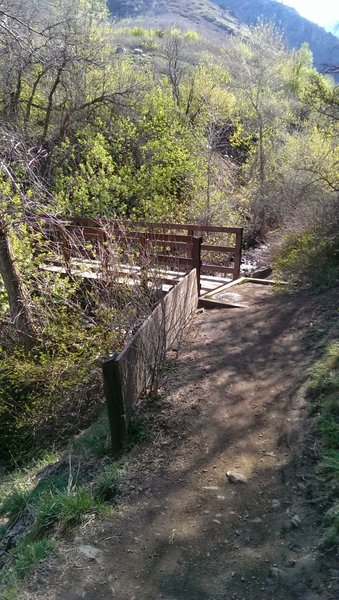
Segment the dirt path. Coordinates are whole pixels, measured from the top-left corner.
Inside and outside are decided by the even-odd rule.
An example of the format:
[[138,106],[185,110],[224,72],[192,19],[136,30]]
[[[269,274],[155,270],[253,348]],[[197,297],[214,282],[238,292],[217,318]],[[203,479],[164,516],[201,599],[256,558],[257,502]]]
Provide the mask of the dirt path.
[[[311,501],[314,478],[307,456],[306,415],[303,389],[316,344],[316,330],[322,316],[321,299],[295,298],[274,295],[261,285],[262,293],[258,293],[248,308],[205,312],[197,317],[195,337],[168,378],[165,397],[158,406],[145,409],[143,415],[153,424],[152,440],[133,451],[129,464],[129,480],[121,488],[120,515],[110,522],[90,520],[73,540],[63,546],[47,572],[42,568],[24,599],[65,600],[161,600],[312,600],[337,599],[332,578],[319,575],[322,565],[315,551],[320,516]],[[239,472],[247,477],[247,483],[230,483],[225,473],[229,470]],[[78,550],[82,544],[96,549],[97,555],[90,560]]]

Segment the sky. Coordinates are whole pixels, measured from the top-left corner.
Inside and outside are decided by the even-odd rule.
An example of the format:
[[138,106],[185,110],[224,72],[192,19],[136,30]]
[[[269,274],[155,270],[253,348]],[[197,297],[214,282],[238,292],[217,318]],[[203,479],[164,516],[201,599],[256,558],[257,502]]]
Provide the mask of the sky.
[[339,3],[335,0],[279,0],[283,3],[296,9],[300,15],[324,27],[328,30],[331,30],[339,20]]

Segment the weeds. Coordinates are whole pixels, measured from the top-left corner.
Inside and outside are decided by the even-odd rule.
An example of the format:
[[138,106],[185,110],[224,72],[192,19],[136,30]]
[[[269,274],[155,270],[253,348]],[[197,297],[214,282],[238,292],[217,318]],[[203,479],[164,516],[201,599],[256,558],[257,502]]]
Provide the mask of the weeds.
[[95,423],[88,429],[77,437],[73,445],[74,449],[81,451],[86,458],[91,456],[97,458],[101,458],[105,456],[109,453],[111,444],[110,440],[109,425],[106,407],[101,413]]
[[33,541],[27,536],[20,541],[16,548],[9,552],[9,557],[10,565],[0,577],[0,583],[10,583],[12,584],[18,580],[23,580],[28,573],[40,562],[46,558],[52,551],[54,547],[54,541],[50,539],[45,538],[37,541]]
[[0,488],[0,512],[4,521],[0,528],[0,540],[6,540],[6,533],[20,520],[20,526],[24,527],[24,533],[16,546],[7,553],[6,562],[0,574],[0,598],[7,600],[15,600],[19,597],[21,582],[34,568],[38,563],[46,558],[52,551],[57,539],[68,530],[82,523],[93,512],[108,517],[113,517],[113,511],[108,503],[118,492],[117,486],[124,476],[124,466],[122,462],[110,462],[102,470],[100,461],[93,471],[88,471],[88,463],[80,461],[97,449],[98,433],[106,427],[104,417],[85,433],[78,445],[78,450],[82,449],[83,453],[77,456],[78,465],[74,476],[72,472],[72,461],[62,460],[51,465],[36,463],[26,469],[21,469],[7,477]]
[[129,426],[128,432],[126,438],[124,442],[124,451],[129,451],[136,445],[148,441],[150,437],[151,433],[150,428],[148,424],[143,418],[139,417],[135,417],[131,422]]
[[322,478],[325,485],[329,508],[325,516],[325,529],[323,543],[332,547],[339,546],[339,504],[337,500],[339,489],[339,343],[332,343],[327,349],[324,359],[316,365],[309,387],[309,394],[315,405],[318,416],[316,428],[321,444],[321,454],[318,466],[318,473]]
[[102,472],[97,480],[94,485],[93,490],[94,496],[97,500],[102,502],[106,502],[110,500],[116,495],[117,491],[117,485],[122,481],[124,474],[124,464],[120,462],[114,462],[106,467],[106,469]]

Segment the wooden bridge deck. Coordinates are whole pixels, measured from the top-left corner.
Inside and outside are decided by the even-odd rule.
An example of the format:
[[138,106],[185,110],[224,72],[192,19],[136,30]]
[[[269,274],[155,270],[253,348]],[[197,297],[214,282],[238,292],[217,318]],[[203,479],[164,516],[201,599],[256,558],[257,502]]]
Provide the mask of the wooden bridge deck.
[[[97,280],[101,278],[99,261],[85,261],[81,263],[76,263],[67,270],[72,276],[79,277],[90,280]],[[156,269],[155,277],[159,277],[162,290],[166,293],[176,284],[184,278],[187,273],[183,271],[177,271],[166,269]],[[205,275],[200,275],[200,295],[202,296],[209,292],[212,292],[222,286],[232,281],[232,277]],[[141,271],[140,267],[121,264],[119,267],[119,275],[114,275],[116,283],[124,283],[128,285],[135,285],[140,279]],[[53,264],[42,265],[41,269],[52,273],[61,274],[67,274],[66,268],[62,266]],[[167,281],[164,283],[160,280]]]

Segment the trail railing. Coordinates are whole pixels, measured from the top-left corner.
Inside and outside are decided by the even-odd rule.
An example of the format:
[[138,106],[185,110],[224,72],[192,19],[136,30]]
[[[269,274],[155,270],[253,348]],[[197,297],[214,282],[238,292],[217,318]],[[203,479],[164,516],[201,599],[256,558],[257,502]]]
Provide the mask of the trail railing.
[[[56,246],[66,264],[70,263],[76,251],[77,256],[82,255],[88,258],[89,254],[88,245],[91,245],[90,256],[94,259],[105,260],[105,248],[108,248],[109,241],[113,239],[126,249],[132,248],[138,253],[141,269],[149,268],[151,264],[171,268],[184,274],[196,268],[198,288],[200,293],[200,280],[202,275],[209,274],[230,274],[233,280],[238,279],[240,275],[241,254],[243,233],[243,228],[235,227],[224,227],[195,224],[160,223],[138,222],[127,220],[99,220],[83,217],[68,217],[58,221],[46,217],[46,230]],[[163,273],[162,282],[173,284],[173,277],[168,280]],[[222,236],[226,243],[220,244],[216,238]]]

